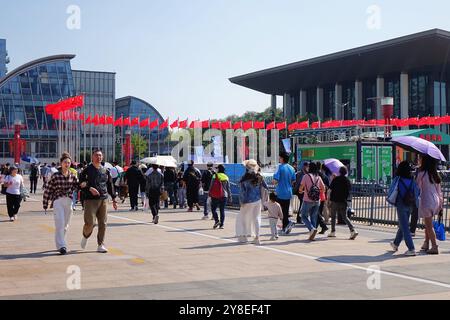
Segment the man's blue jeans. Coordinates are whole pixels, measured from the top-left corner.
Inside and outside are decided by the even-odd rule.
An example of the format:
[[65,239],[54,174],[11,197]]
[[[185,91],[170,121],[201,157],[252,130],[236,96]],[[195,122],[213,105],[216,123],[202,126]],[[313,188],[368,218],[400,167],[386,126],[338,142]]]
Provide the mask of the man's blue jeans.
[[410,232],[409,225],[409,221],[412,210],[412,208],[403,204],[403,203],[399,202],[396,207],[398,216],[399,228],[394,243],[397,247],[401,244],[402,240],[404,240],[409,250],[415,250],[414,243]]
[[320,202],[308,202],[304,201],[301,208],[302,221],[308,229],[310,231],[314,229],[316,229],[320,204]]
[[[225,216],[225,208],[227,200],[227,198],[218,199],[212,198],[211,201],[212,212],[214,219],[216,223],[220,223],[220,226],[224,226]],[[219,208],[220,212],[220,220],[217,212],[217,208]]]

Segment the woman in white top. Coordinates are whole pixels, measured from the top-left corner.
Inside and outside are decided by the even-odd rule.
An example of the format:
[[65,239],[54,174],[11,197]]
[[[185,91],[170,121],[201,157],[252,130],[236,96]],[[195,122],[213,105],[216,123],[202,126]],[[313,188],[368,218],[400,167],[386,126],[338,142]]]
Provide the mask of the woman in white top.
[[12,165],[11,169],[10,174],[5,177],[3,184],[7,187],[6,194],[6,198],[8,214],[10,218],[10,221],[15,221],[17,218],[17,214],[19,210],[21,201],[22,199],[21,194],[21,190],[24,184],[23,182],[23,178],[18,172],[18,168]]

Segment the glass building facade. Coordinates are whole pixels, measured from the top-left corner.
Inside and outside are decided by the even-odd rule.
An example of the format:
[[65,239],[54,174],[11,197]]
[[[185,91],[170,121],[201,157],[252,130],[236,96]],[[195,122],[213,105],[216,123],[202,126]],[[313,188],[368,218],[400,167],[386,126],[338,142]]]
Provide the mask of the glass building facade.
[[4,39],[0,39],[0,79],[6,75],[7,71],[6,65],[7,63],[7,57],[6,44],[6,40]]
[[75,55],[62,55],[54,56],[33,61],[7,74],[4,78],[0,79],[0,158],[10,158],[9,141],[13,138],[15,121],[21,121],[23,129],[20,136],[27,141],[26,153],[41,159],[57,159],[57,139],[58,135],[56,123],[51,116],[46,114],[44,108],[47,105],[75,95],[76,91],[74,85],[70,61]]
[[[112,116],[115,120],[115,73],[105,72],[89,71],[73,70],[72,73],[77,94],[82,94],[85,98],[85,105],[80,112],[85,114],[86,119],[89,115],[93,118],[96,114],[101,115]],[[92,124],[88,124],[81,127],[81,153],[91,154],[94,149],[99,149],[103,151],[104,156],[107,161],[111,161],[114,157],[115,152],[114,135],[115,134],[113,126],[109,125],[105,126],[96,126]],[[84,155],[80,159],[84,161]]]
[[[120,118],[122,116],[124,119],[128,117],[132,120],[136,118],[140,118],[140,121],[150,118],[150,121],[158,120],[159,124],[162,124],[165,120],[157,110],[150,104],[145,101],[135,97],[130,96],[122,98],[116,100],[116,118]],[[139,134],[146,139],[150,139],[150,147],[149,154],[159,153],[160,154],[167,153],[168,149],[166,140],[169,133],[168,128],[161,131],[157,129],[150,130],[149,128],[140,128],[138,125],[131,128],[133,134]],[[117,134],[122,134],[119,127],[117,130]]]

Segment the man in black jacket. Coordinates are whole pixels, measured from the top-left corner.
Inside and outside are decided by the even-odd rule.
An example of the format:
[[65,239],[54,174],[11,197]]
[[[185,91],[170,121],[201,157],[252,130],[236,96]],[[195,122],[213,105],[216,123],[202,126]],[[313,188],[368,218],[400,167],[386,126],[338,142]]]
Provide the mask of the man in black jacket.
[[108,170],[101,165],[103,158],[102,150],[95,150],[92,155],[92,163],[83,170],[79,178],[80,186],[84,194],[84,219],[85,223],[83,229],[83,237],[81,243],[82,250],[86,248],[88,238],[91,236],[94,228],[95,222],[97,219],[98,229],[98,235],[97,237],[98,247],[97,251],[101,253],[107,253],[108,251],[104,245],[104,241],[107,223],[107,210],[108,194],[112,197],[114,210],[117,210],[117,204],[115,200],[116,196],[115,194],[111,176]]
[[349,180],[346,176],[348,172],[346,167],[342,167],[339,171],[340,175],[332,180],[330,187],[331,191],[330,197],[331,205],[331,217],[332,221],[331,224],[332,230],[328,237],[333,238],[337,236],[335,235],[336,229],[336,216],[339,215],[347,225],[351,233],[350,240],[355,240],[358,235],[358,233],[354,228],[347,216],[347,200],[349,197],[351,190],[351,184]]
[[125,180],[128,186],[131,207],[130,211],[138,211],[138,199],[139,189],[141,182],[145,179],[141,171],[138,167],[136,161],[132,161],[130,168],[126,171],[125,176]]
[[170,205],[173,205],[175,210],[177,205],[177,201],[175,195],[175,186],[177,177],[174,168],[170,168],[166,167],[164,173],[164,186],[165,192],[166,190],[168,194],[169,199],[165,200],[165,208],[167,209],[169,206],[169,200],[170,198]]
[[204,215],[203,219],[205,220],[208,219],[209,212],[209,208],[211,204],[211,199],[208,194],[209,192],[211,182],[214,172],[213,167],[213,163],[208,163],[207,166],[207,170],[203,172],[201,180],[203,189],[205,194],[204,209]]
[[199,201],[199,190],[201,179],[201,171],[194,166],[194,161],[191,161],[188,166],[187,170],[184,174],[183,179],[186,183],[188,208],[189,207],[188,211],[192,213],[194,204],[199,212],[200,211],[200,207],[198,203]]

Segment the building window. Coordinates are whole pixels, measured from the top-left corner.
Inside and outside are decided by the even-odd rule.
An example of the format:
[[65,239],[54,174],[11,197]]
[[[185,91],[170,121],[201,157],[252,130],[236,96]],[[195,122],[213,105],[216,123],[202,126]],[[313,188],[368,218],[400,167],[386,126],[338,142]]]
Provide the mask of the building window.
[[373,80],[368,80],[363,82],[363,98],[362,115],[363,119],[371,120],[377,118],[377,98],[376,81],[375,79]]
[[342,86],[342,105],[341,107],[343,108],[342,112],[344,119],[345,120],[350,120],[355,119],[356,115],[355,96],[355,87],[354,83],[347,83],[343,85]]
[[390,97],[394,98],[394,117],[399,118],[401,118],[400,91],[400,78],[398,77],[387,77],[389,78],[385,78],[385,88],[384,92],[385,92],[384,96],[386,97]]
[[410,76],[409,84],[410,116],[414,117],[418,116],[423,117],[431,115],[434,111],[432,99],[433,97],[431,93],[433,89],[430,79],[429,75],[420,74]]

